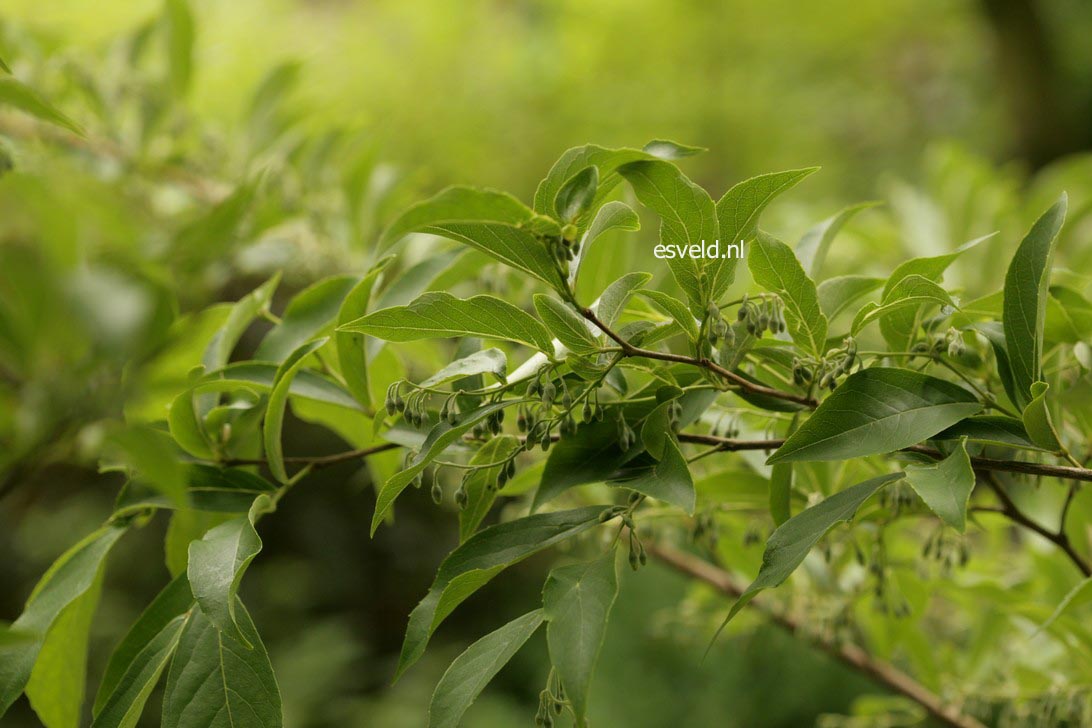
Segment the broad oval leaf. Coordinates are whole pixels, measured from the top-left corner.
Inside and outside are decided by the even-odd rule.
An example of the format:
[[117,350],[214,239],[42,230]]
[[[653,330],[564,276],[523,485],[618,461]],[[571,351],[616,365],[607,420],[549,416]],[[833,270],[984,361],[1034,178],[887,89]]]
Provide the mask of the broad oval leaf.
[[950,382],[909,370],[880,367],[874,367],[854,373],[835,390],[766,462],[771,464],[786,461],[838,460],[890,452],[915,444],[980,411],[984,407],[971,392]]
[[572,706],[577,726],[584,726],[590,683],[605,635],[610,614],[618,589],[614,548],[602,557],[591,562],[568,565],[555,568],[550,572],[543,589],[543,611],[547,624],[547,639],[551,662],[556,670]]
[[609,285],[603,292],[593,307],[597,316],[608,328],[613,327],[633,292],[643,287],[652,278],[652,274],[643,272],[633,272],[624,275]]
[[967,504],[976,479],[964,442],[960,442],[954,451],[942,460],[927,464],[909,464],[904,469],[907,482],[922,499],[929,508],[946,523],[961,533],[965,531]]
[[488,295],[480,295],[462,300],[445,292],[430,292],[422,295],[408,305],[379,310],[339,327],[339,331],[357,332],[389,341],[411,341],[428,338],[443,338],[472,336],[490,339],[508,340],[524,344],[549,354],[553,353],[552,336],[541,322],[512,304]]
[[543,610],[535,610],[478,639],[453,661],[442,677],[433,694],[429,709],[429,728],[456,728],[461,724],[462,716],[488,683],[539,628],[543,620]]
[[683,302],[664,292],[650,289],[651,290],[642,290],[638,293],[643,297],[651,301],[660,309],[669,315],[682,329],[691,341],[696,342],[699,336],[699,329],[698,324],[692,312]]

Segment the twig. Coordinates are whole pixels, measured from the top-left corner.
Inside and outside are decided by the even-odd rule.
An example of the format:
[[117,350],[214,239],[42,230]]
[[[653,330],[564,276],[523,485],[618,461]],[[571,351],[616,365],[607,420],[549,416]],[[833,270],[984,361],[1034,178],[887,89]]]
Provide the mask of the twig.
[[[923,707],[930,715],[945,725],[955,728],[986,728],[983,724],[974,718],[964,714],[954,706],[945,704],[942,699],[912,677],[890,663],[875,658],[857,645],[837,643],[803,630],[800,623],[790,616],[772,609],[759,597],[750,602],[749,606],[763,613],[771,622],[795,636],[806,639],[819,649],[872,679],[879,684],[912,700]],[[729,573],[700,558],[667,545],[646,542],[645,547],[648,554],[670,568],[709,585],[731,598],[738,598],[743,591]]]
[[[401,447],[398,443],[387,442],[375,446],[321,456],[291,456],[283,458],[285,463],[298,464],[310,466],[312,470],[325,467],[387,451]],[[262,458],[252,459],[233,459],[220,461],[216,464],[224,466],[257,465],[267,465],[269,460]]]
[[608,326],[589,308],[580,310],[583,316],[601,330],[611,339],[618,344],[624,356],[645,358],[692,365],[705,369],[716,374],[737,386],[756,394],[760,394],[795,403],[814,409],[818,403],[812,398],[795,394],[752,382],[706,358],[693,357],[641,348],[633,345],[615,332]]

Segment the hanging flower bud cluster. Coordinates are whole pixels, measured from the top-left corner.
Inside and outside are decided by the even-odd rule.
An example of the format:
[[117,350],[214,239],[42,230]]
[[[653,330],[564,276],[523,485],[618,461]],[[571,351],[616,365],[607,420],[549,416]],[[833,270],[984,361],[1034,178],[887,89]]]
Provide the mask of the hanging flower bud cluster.
[[[519,407],[517,418],[517,427],[521,433],[526,433],[526,450],[532,450],[537,443],[546,452],[553,441],[553,432],[555,427],[560,438],[568,438],[577,432],[577,421],[574,413],[578,399],[582,399],[581,416],[583,422],[602,421],[605,411],[599,400],[599,385],[591,386],[575,398],[564,378],[554,380],[541,373],[528,384],[527,395],[529,399],[538,399],[537,403],[526,404]],[[561,411],[555,415],[554,407],[559,407]]]
[[955,568],[964,568],[969,561],[970,553],[966,539],[959,535],[953,533],[941,525],[930,536],[925,542],[922,552],[922,558],[927,561],[932,561],[939,566],[940,572],[947,577]]
[[824,388],[834,391],[840,378],[849,374],[854,366],[863,367],[863,362],[858,358],[856,340],[852,337],[845,337],[840,348],[829,350],[820,362],[810,358],[794,358],[792,372],[793,382],[799,386],[806,386],[817,380],[819,388]]
[[550,728],[554,726],[555,718],[560,716],[568,704],[560,678],[551,670],[547,680],[546,688],[539,693],[539,706],[535,718],[535,725]]
[[629,548],[628,561],[632,570],[636,571],[647,563],[647,554],[639,536],[638,531],[632,516],[632,510],[643,501],[644,496],[639,493],[633,493],[630,497],[628,510],[622,514],[622,521],[628,532],[628,544]]
[[784,332],[786,328],[783,312],[783,304],[780,297],[764,294],[756,298],[744,296],[737,312],[735,321],[729,322],[715,304],[710,304],[706,312],[706,327],[707,335],[704,341],[706,350],[701,353],[708,357],[716,347],[718,362],[724,366],[734,366],[735,360],[746,346],[750,339],[762,337],[766,331],[776,334]]

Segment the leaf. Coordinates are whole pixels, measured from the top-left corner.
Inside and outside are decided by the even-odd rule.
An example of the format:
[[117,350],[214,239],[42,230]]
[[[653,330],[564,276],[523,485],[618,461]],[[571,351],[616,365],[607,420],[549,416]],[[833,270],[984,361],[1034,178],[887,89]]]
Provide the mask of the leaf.
[[379,249],[384,250],[411,232],[420,231],[432,225],[455,222],[493,222],[516,226],[527,224],[536,213],[510,194],[488,189],[479,189],[461,186],[453,186],[445,189],[434,196],[411,206],[386,229],[379,240]]
[[904,469],[907,482],[922,499],[929,508],[946,523],[961,533],[965,531],[967,504],[976,479],[964,442],[961,441],[955,450],[944,459],[931,464],[909,464]]
[[0,623],[0,649],[2,649],[14,646],[25,645],[33,643],[37,638],[35,634],[24,631],[13,629],[4,623]]
[[235,611],[239,586],[247,568],[262,549],[262,542],[254,527],[259,514],[272,509],[273,505],[269,496],[259,496],[246,516],[236,517],[209,530],[201,540],[190,543],[187,574],[193,596],[205,615],[217,629],[249,648],[250,644],[240,629]]
[[864,202],[849,206],[809,229],[796,245],[795,253],[798,258],[803,269],[810,278],[817,279],[824,263],[830,246],[840,230],[847,223],[859,212],[877,206],[879,202]]
[[185,96],[191,84],[193,57],[194,31],[194,20],[187,0],[167,0],[165,17],[169,64],[169,76],[171,85],[176,95],[180,97]]
[[[955,250],[938,256],[916,258],[899,264],[889,277],[884,288],[882,299],[886,301],[893,298],[894,288],[904,285],[903,280],[912,276],[918,276],[932,282],[939,281],[946,270],[958,257],[994,235],[990,234],[966,242]],[[880,328],[885,340],[893,350],[900,351],[909,349],[917,332],[919,309],[915,306],[905,305],[881,319]]]
[[45,728],[79,728],[85,691],[88,650],[91,624],[101,595],[103,569],[101,565],[89,589],[63,608],[49,628],[41,645],[25,690],[28,700]]
[[195,603],[186,575],[176,577],[161,591],[144,611],[115,648],[109,660],[96,697],[93,712],[97,717],[114,694],[126,692],[124,676],[132,671],[134,663],[142,651],[177,618],[185,614]]
[[505,383],[507,379],[507,358],[501,350],[494,348],[488,348],[454,361],[435,374],[420,383],[421,387],[435,388],[444,383],[466,377],[484,374],[491,374],[501,383]]
[[657,307],[671,316],[674,321],[678,323],[687,336],[693,342],[697,342],[699,335],[699,328],[694,316],[690,309],[682,302],[670,295],[656,290],[639,290],[640,295],[653,302]]
[[266,650],[245,607],[240,603],[237,612],[240,630],[253,647],[249,649],[215,627],[201,611],[195,610],[183,629],[170,667],[163,699],[162,728],[278,728],[282,726],[281,701],[279,690]]
[[838,460],[890,452],[915,444],[980,411],[983,406],[972,393],[950,382],[909,370],[879,367],[873,367],[855,373],[846,379],[770,457],[768,463],[797,461]]
[[[618,172],[628,180],[641,203],[661,217],[660,243],[679,251],[706,243],[711,244],[718,239],[718,227],[716,211],[712,200],[705,190],[688,179],[675,165],[663,160],[633,162],[620,168]],[[689,255],[681,255],[667,259],[673,276],[685,294],[693,310],[704,312],[708,299],[707,286],[701,274],[702,259]]]
[[821,309],[827,317],[828,321],[832,321],[846,308],[861,297],[878,289],[884,285],[885,279],[874,277],[854,275],[846,275],[825,280],[817,285],[817,293]]
[[990,444],[1031,449],[1039,449],[1031,440],[1021,420],[1003,415],[978,415],[960,421],[932,437],[938,440],[951,440],[965,438],[971,441],[984,442]]
[[618,201],[610,201],[600,207],[591,223],[581,239],[581,246],[570,265],[569,281],[571,285],[575,283],[580,269],[581,263],[595,241],[604,234],[613,230],[635,231],[640,229],[640,222],[637,213],[625,203]]
[[617,485],[675,505],[681,508],[688,514],[693,514],[696,500],[694,486],[687,462],[674,439],[666,436],[662,445],[662,454],[658,462],[630,479],[609,481],[613,485]]
[[611,610],[618,591],[614,548],[602,557],[592,562],[575,564],[554,568],[546,580],[543,590],[543,611],[547,624],[547,639],[551,662],[556,670],[571,704],[577,726],[585,726],[588,695],[591,680],[604,639]]
[[[189,500],[194,511],[221,513],[247,513],[257,496],[276,492],[276,486],[256,474],[235,468],[224,469],[204,464],[188,464],[186,470],[186,481]],[[123,487],[115,503],[115,515],[127,515],[149,508],[175,508],[175,504],[157,492],[144,487],[138,482],[131,481]]]
[[671,424],[670,419],[670,413],[673,406],[673,400],[661,402],[645,419],[641,428],[641,441],[646,452],[658,461],[664,456],[664,449],[667,441],[670,437]]
[[281,317],[281,322],[265,336],[252,358],[259,361],[281,362],[300,346],[322,334],[327,334],[335,320],[345,298],[359,281],[355,276],[335,276],[321,280],[298,293],[288,304]]
[[207,371],[219,370],[228,363],[231,354],[239,339],[257,316],[268,309],[280,279],[281,274],[277,273],[248,295],[233,305],[226,321],[208,345],[202,362]]
[[[339,366],[347,387],[357,401],[366,407],[371,407],[365,339],[363,335],[339,330],[334,333],[334,337]],[[380,260],[344,297],[336,316],[336,328],[362,317],[367,313],[373,290],[380,275],[394,257],[390,256]]]
[[656,139],[650,141],[644,145],[642,150],[660,159],[669,160],[675,160],[695,155],[708,150],[702,147],[683,145],[673,141]]
[[303,366],[308,357],[324,345],[329,340],[325,337],[302,345],[293,352],[278,369],[273,388],[270,394],[263,426],[263,440],[266,457],[270,471],[279,482],[286,483],[288,479],[283,456],[282,435],[283,422],[292,380]]
[[468,464],[479,467],[472,471],[464,481],[462,486],[467,494],[467,502],[459,513],[459,525],[460,543],[464,542],[476,532],[489,511],[497,495],[497,480],[503,466],[481,467],[486,464],[504,461],[522,449],[522,443],[512,435],[500,435],[490,439],[472,456]]
[[771,469],[769,485],[769,503],[770,513],[775,525],[779,526],[791,517],[791,494],[793,478],[793,464],[786,462],[774,464]]
[[543,294],[534,294],[533,299],[535,308],[546,327],[557,339],[571,351],[577,354],[589,354],[597,352],[600,348],[599,343],[589,330],[585,320],[568,305],[550,296]]
[[651,280],[653,274],[641,272],[633,272],[624,275],[609,285],[603,292],[594,307],[597,316],[609,329],[614,326],[630,297],[634,291],[641,288]]
[[26,687],[48,631],[66,608],[94,588],[106,558],[113,546],[126,529],[121,527],[105,526],[86,537],[56,560],[41,578],[29,598],[22,614],[11,626],[13,630],[36,635],[34,642],[6,648],[0,664],[0,717],[4,714]]
[[458,605],[505,568],[554,544],[572,537],[598,524],[600,516],[608,506],[590,506],[572,510],[532,515],[486,528],[463,543],[445,558],[428,593],[411,613],[395,677],[396,681],[422,655],[432,634],[439,625]]
[[[892,350],[899,351],[906,350],[908,345],[913,339],[918,327],[917,313],[925,304],[935,304],[954,307],[955,305],[948,293],[936,283],[922,276],[914,274],[904,278],[886,294],[880,304],[870,302],[860,309],[851,326],[851,331],[855,337],[866,325],[878,320]],[[885,328],[881,324],[900,312],[913,308],[909,319],[899,321],[895,329]]]
[[1022,414],[1022,421],[1031,440],[1035,445],[1051,452],[1061,452],[1063,448],[1049,408],[1047,397],[1049,386],[1046,382],[1033,382],[1030,391],[1032,398],[1025,408]]
[[745,590],[733,606],[717,631],[718,635],[743,607],[761,591],[781,585],[803,561],[814,545],[837,523],[851,520],[861,505],[884,486],[903,477],[901,472],[876,477],[841,491],[829,497],[786,521],[773,532],[767,542],[758,576]]
[[80,136],[84,136],[83,130],[77,123],[48,103],[30,88],[12,77],[2,77],[0,81],[0,107],[9,106],[49,123],[65,128]]
[[815,283],[806,275],[791,248],[780,240],[759,231],[748,253],[748,264],[755,281],[765,289],[778,295],[785,304],[784,310],[788,331],[795,344],[821,357],[825,351],[828,323],[820,307]]
[[574,437],[563,439],[551,448],[540,485],[534,496],[531,508],[532,512],[570,488],[581,484],[606,480],[624,464],[638,455],[643,448],[643,444],[636,445],[623,453],[618,446],[618,428],[615,422],[605,420],[579,425]]
[[189,501],[186,484],[186,466],[179,460],[177,447],[171,439],[168,433],[145,426],[133,425],[113,433],[110,437],[110,442],[122,450],[127,465],[135,471],[140,480],[161,493],[178,507],[185,507]]
[[543,621],[543,610],[535,610],[510,622],[476,641],[454,660],[445,672],[433,693],[429,709],[429,728],[458,728],[465,712],[488,683],[508,662],[537,630]]
[[445,292],[431,292],[424,294],[407,306],[398,306],[377,311],[343,325],[337,330],[362,333],[389,341],[410,341],[428,338],[444,338],[470,336],[509,340],[524,344],[549,354],[553,353],[552,337],[547,329],[536,319],[515,306],[495,297],[480,295],[465,299],[459,299]]
[[3,59],[4,58],[0,58],[0,70],[1,70],[8,74],[12,73],[11,69]]
[[[745,242],[754,236],[761,214],[774,198],[793,187],[806,177],[818,170],[818,166],[761,175],[743,181],[730,188],[716,204],[716,215],[719,222],[720,237],[726,245]],[[733,281],[738,258],[727,257],[719,260],[707,261],[706,268],[710,281],[710,300],[719,301]]]
[[454,425],[442,420],[432,428],[416,454],[410,460],[404,469],[396,473],[384,483],[378,494],[370,531],[372,536],[393,506],[395,500],[426,466],[451,445],[459,440],[477,424],[489,416],[513,403],[508,401],[487,405],[459,415]]
[[578,219],[589,207],[593,201],[598,183],[598,169],[593,166],[589,166],[571,176],[559,190],[554,201],[554,210],[559,220],[566,223],[571,223]]
[[1057,238],[1065,218],[1067,206],[1067,197],[1064,193],[1058,201],[1037,220],[1019,246],[1007,270],[1004,288],[1003,319],[1004,332],[1018,406],[1025,408],[1032,398],[1031,385],[1041,379],[1043,340],[1051,263]]
[[1092,602],[1092,576],[1082,580],[1068,592],[1047,620],[1038,628],[1037,633],[1047,630],[1059,619],[1073,610]]
[[148,698],[177,648],[183,629],[189,619],[188,615],[178,615],[171,619],[134,657],[120,681],[117,689],[96,713],[92,728],[135,728]]
[[599,179],[595,198],[589,208],[596,209],[609,193],[622,180],[617,171],[621,165],[640,160],[655,159],[654,155],[642,150],[622,148],[618,149],[611,149],[593,145],[572,148],[564,152],[537,187],[534,198],[534,210],[541,214],[550,214],[553,203],[561,186],[576,173],[590,165],[597,167]]

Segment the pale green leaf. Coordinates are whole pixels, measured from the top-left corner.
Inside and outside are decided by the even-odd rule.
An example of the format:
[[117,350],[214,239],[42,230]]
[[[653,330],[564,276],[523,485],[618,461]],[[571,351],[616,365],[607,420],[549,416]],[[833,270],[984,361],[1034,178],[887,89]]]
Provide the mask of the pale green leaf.
[[329,334],[344,300],[359,280],[352,276],[334,276],[318,281],[294,296],[281,315],[281,321],[265,336],[252,358],[259,361],[281,362],[300,346],[320,335]]
[[[366,407],[371,406],[365,338],[362,334],[338,330],[334,334],[339,366],[347,387],[357,401]],[[335,323],[339,327],[366,315],[375,285],[380,275],[394,257],[390,256],[380,260],[345,296],[337,313]]]
[[311,355],[328,342],[326,337],[304,344],[297,349],[286,359],[277,372],[272,390],[270,394],[263,426],[263,442],[269,469],[277,480],[283,483],[288,481],[283,455],[282,432],[286,407],[292,381]]
[[927,464],[910,464],[905,467],[906,480],[927,506],[946,523],[962,533],[965,529],[968,500],[975,484],[976,478],[964,443],[960,442],[954,451],[942,460]]
[[576,173],[565,182],[559,190],[554,201],[554,210],[559,220],[566,223],[572,223],[587,211],[594,199],[598,183],[598,169],[594,166],[588,166]]
[[385,249],[409,233],[423,230],[432,225],[455,222],[493,222],[516,226],[528,223],[535,215],[534,211],[509,194],[494,190],[455,186],[444,189],[434,196],[411,206],[384,231],[379,242],[379,249]]
[[818,284],[817,291],[820,307],[829,320],[833,321],[837,316],[859,298],[880,288],[884,285],[885,279],[876,277],[853,275],[848,275],[828,279]]
[[78,124],[44,100],[34,90],[12,77],[0,77],[0,108],[11,107],[49,123],[62,127],[82,136],[84,132]]
[[646,285],[652,277],[651,273],[633,272],[624,275],[609,285],[603,292],[594,307],[597,317],[608,327],[613,327],[634,291]]
[[651,301],[661,310],[668,314],[682,329],[692,342],[696,342],[699,336],[698,324],[691,310],[681,301],[666,293],[653,289],[639,290],[639,295]]
[[771,236],[759,231],[751,245],[748,255],[748,264],[754,280],[765,289],[778,295],[784,303],[785,320],[789,334],[797,345],[817,356],[821,356],[825,351],[828,322],[820,307],[815,283],[807,276],[792,250],[787,244]]
[[856,214],[866,209],[877,206],[879,202],[865,202],[849,206],[809,229],[796,245],[795,252],[806,274],[813,279],[820,278],[819,274],[826,259],[828,251],[834,239],[845,224],[849,222]]
[[1022,415],[1022,422],[1031,440],[1036,446],[1052,452],[1060,452],[1063,448],[1051,414],[1047,396],[1050,386],[1045,382],[1033,382],[1030,389],[1031,400],[1024,409]]
[[577,354],[589,354],[598,351],[600,347],[599,343],[590,331],[585,319],[578,314],[571,306],[551,296],[543,294],[535,294],[533,300],[535,308],[546,327],[564,345],[571,351]]
[[451,381],[484,374],[491,374],[501,383],[506,382],[507,374],[507,356],[497,348],[489,348],[474,353],[454,361],[420,383],[420,387],[434,388]]

